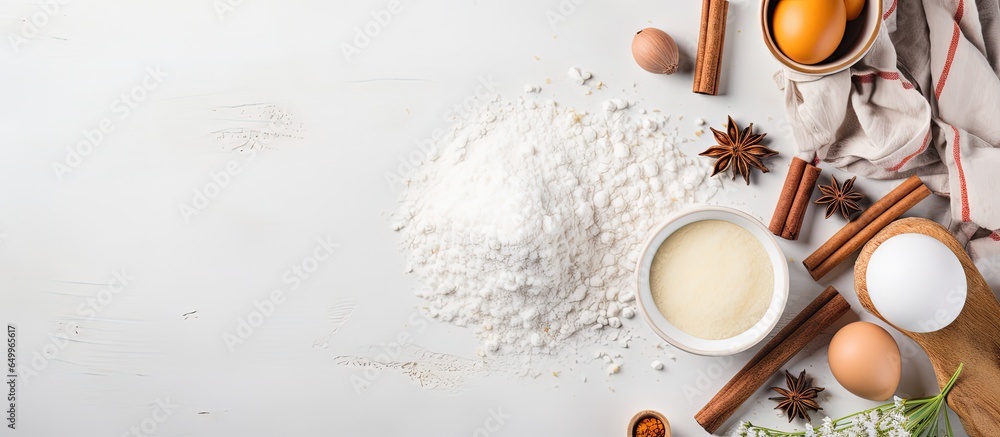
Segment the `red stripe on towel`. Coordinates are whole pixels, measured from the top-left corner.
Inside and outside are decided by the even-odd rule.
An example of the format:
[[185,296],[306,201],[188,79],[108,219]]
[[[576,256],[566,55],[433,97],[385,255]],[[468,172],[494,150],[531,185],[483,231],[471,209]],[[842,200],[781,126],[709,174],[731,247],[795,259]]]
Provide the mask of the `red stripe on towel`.
[[960,34],[960,28],[959,24],[964,16],[964,0],[958,0],[954,20],[955,20],[952,37],[944,67],[935,90],[935,98],[939,100],[948,77],[958,45]]
[[953,34],[944,66],[935,90],[935,98],[940,99],[941,94],[946,83],[953,62],[960,36],[960,28],[958,22],[954,23]]
[[858,80],[858,82],[863,84],[872,83],[876,77],[887,80],[899,80],[904,89],[913,89],[914,85],[908,81],[902,78],[898,72],[892,72],[878,71],[876,72],[853,76]]
[[886,20],[895,10],[897,6],[897,0],[893,0],[892,4],[890,6],[884,14],[883,16],[883,20]]
[[960,188],[962,211],[962,222],[970,222],[971,218],[966,181],[963,167],[961,161],[960,133],[956,127],[952,126],[954,132],[953,151],[953,158],[955,161]]
[[909,161],[913,158],[919,155],[925,151],[929,143],[931,132],[930,128],[928,128],[928,131],[923,140],[921,147],[916,151],[909,155],[905,157],[897,164],[893,166],[888,168],[887,170],[892,171],[897,171],[905,165]]
[[990,238],[994,240],[995,241],[1000,241],[1000,233],[997,232],[999,231],[995,231],[990,234]]

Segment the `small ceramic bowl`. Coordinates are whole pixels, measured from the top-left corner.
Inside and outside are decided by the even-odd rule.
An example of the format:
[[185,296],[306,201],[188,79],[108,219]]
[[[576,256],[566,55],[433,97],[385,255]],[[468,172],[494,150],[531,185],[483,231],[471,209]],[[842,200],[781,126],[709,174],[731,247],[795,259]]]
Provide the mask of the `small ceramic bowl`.
[[[714,206],[699,206],[684,210],[672,216],[657,228],[646,242],[639,257],[636,269],[636,278],[638,285],[638,307],[644,318],[656,334],[672,345],[688,352],[700,355],[713,356],[732,355],[748,349],[760,342],[774,328],[785,308],[789,287],[789,275],[786,258],[773,235],[762,223],[750,216],[733,208]],[[703,220],[723,220],[739,226],[747,230],[762,244],[773,267],[774,288],[769,306],[760,320],[744,332],[730,338],[718,340],[703,339],[684,332],[669,322],[658,309],[653,299],[650,283],[650,272],[653,259],[658,249],[671,234],[686,225]]]
[[779,0],[762,0],[760,10],[761,27],[765,44],[775,59],[790,69],[803,74],[819,76],[837,73],[852,66],[870,51],[879,33],[883,20],[882,13],[882,0],[867,0],[861,15],[854,20],[848,21],[843,40],[834,53],[824,61],[812,65],[795,62],[781,52],[774,40],[771,24],[774,9]]
[[636,427],[641,420],[651,417],[658,419],[664,424],[665,430],[665,437],[671,437],[671,432],[669,422],[663,414],[653,410],[644,410],[635,414],[629,422],[626,437],[637,437],[635,431]]

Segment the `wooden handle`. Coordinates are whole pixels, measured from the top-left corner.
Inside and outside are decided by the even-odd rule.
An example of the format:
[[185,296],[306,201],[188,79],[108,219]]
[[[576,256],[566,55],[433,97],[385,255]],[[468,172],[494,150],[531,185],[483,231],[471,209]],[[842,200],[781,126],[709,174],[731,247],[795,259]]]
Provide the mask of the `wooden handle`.
[[1000,303],[959,242],[942,226],[932,221],[920,218],[908,218],[895,221],[880,232],[864,246],[855,266],[855,290],[862,306],[869,312],[885,321],[870,300],[866,284],[867,268],[871,256],[883,242],[897,235],[909,233],[923,234],[939,240],[949,248],[960,261],[966,274],[968,289],[966,302],[960,315],[948,326],[940,330],[927,333],[913,333],[888,323],[916,342],[927,354],[933,366],[939,386],[944,386],[962,362],[965,366],[962,373],[948,396],[948,404],[960,417],[967,432],[974,436],[995,435],[997,425],[1000,421],[1000,333]]

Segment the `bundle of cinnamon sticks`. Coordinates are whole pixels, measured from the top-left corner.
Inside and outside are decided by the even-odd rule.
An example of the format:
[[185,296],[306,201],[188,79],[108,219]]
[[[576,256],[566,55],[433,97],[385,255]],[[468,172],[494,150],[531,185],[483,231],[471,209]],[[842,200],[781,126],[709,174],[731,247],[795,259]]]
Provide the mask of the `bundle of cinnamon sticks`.
[[817,167],[797,157],[793,160],[786,178],[773,216],[769,226],[770,231],[775,235],[790,240],[797,240],[803,223],[804,217],[821,170]]
[[886,226],[931,194],[931,192],[917,176],[912,176],[870,207],[856,219],[850,222],[802,262],[813,278],[818,281],[847,259]]

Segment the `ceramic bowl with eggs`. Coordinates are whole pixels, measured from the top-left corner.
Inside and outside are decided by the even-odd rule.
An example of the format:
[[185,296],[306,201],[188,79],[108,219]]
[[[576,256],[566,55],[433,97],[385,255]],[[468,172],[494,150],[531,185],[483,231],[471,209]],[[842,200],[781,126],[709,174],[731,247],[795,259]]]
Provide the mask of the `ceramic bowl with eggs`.
[[883,19],[883,0],[762,0],[760,10],[761,27],[765,44],[773,56],[786,67],[799,73],[818,76],[836,73],[851,67],[870,51],[880,31]]
[[785,308],[789,289],[789,275],[786,258],[773,235],[760,221],[741,211],[732,208],[716,206],[697,206],[674,214],[652,232],[640,253],[636,268],[638,311],[657,335],[675,347],[697,355],[714,356],[732,355],[747,350],[763,340],[776,325]]

